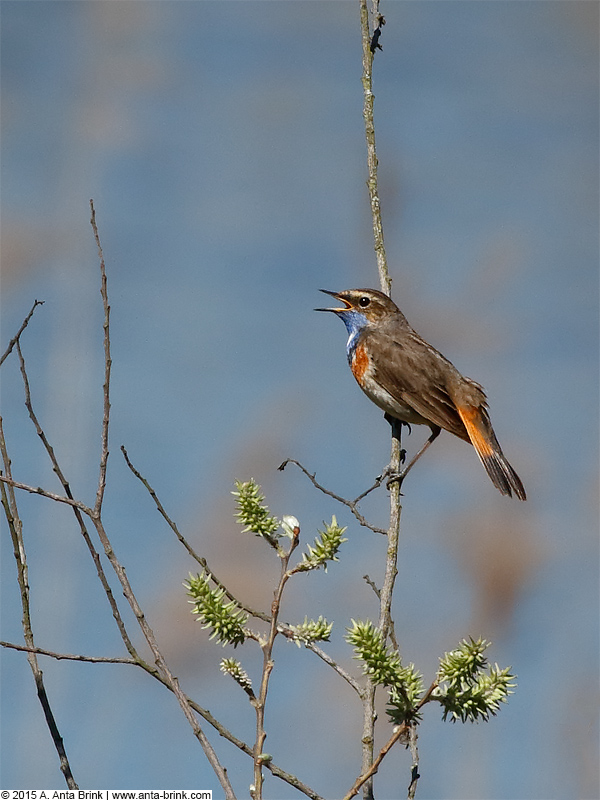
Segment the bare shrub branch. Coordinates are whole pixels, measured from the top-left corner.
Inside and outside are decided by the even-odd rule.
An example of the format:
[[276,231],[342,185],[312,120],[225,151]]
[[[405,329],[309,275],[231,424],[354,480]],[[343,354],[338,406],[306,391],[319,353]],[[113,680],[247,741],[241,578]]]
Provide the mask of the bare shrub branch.
[[[46,690],[41,669],[36,656],[31,617],[27,559],[22,532],[23,528],[19,514],[13,485],[2,483],[0,487],[1,500],[12,540],[21,600],[23,632],[28,651],[27,657],[34,679],[39,700],[55,747],[59,758],[60,767],[69,789],[78,789],[67,755],[63,740],[57,725]],[[0,419],[0,453],[2,461],[2,469],[11,479],[11,463],[8,455],[1,417]],[[18,344],[18,335],[15,340]]]

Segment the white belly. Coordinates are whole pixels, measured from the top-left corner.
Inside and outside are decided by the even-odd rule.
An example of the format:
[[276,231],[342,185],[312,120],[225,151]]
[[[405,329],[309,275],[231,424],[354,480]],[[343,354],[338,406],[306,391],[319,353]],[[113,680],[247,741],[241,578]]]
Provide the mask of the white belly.
[[393,397],[390,393],[373,381],[369,380],[368,373],[359,384],[366,395],[379,407],[391,416],[411,424],[429,424],[428,421],[411,407]]

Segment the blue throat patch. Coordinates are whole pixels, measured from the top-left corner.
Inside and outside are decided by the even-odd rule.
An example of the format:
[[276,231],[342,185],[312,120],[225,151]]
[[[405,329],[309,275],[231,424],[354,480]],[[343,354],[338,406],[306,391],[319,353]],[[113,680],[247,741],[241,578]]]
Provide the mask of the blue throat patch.
[[338,316],[342,319],[347,329],[349,336],[346,347],[348,360],[351,361],[359,336],[363,329],[367,326],[368,322],[366,316],[362,313],[354,309],[350,309],[338,312]]

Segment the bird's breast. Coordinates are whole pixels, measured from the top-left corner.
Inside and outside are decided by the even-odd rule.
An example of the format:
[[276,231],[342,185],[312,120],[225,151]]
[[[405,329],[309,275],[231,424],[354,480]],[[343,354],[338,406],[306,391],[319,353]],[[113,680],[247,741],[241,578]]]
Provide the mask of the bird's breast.
[[361,340],[347,353],[351,370],[358,384],[369,399],[387,413],[396,418],[412,424],[428,424],[428,420],[423,417],[403,400],[400,390],[393,394],[381,385],[378,379],[366,346]]
[[364,387],[366,380],[366,376],[369,370],[370,364],[370,360],[366,349],[362,343],[358,343],[348,351],[349,361],[352,372],[355,378],[361,387]]

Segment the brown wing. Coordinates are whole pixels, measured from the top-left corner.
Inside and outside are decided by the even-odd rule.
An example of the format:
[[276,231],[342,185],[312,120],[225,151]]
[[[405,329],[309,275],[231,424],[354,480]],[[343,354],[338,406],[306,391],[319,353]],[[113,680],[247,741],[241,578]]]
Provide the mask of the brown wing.
[[[466,428],[458,413],[452,397],[454,386],[465,380],[451,363],[410,329],[405,329],[398,337],[372,330],[368,334],[368,344],[375,378],[386,391],[399,401],[409,406],[433,424],[447,430],[465,441],[470,442]],[[481,402],[485,402],[485,396],[479,386],[473,383],[482,396]]]
[[492,481],[502,494],[510,496],[514,492],[519,499],[526,500],[526,494],[521,480],[504,455],[493,430],[488,413],[485,392],[476,382],[462,376],[448,360],[408,327],[393,336],[373,331],[369,332],[369,344],[375,380],[398,401],[412,408],[425,419],[472,444]]

